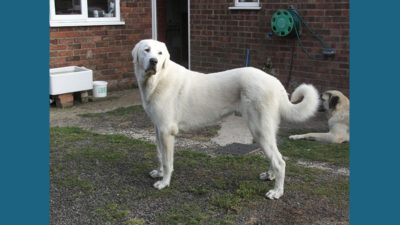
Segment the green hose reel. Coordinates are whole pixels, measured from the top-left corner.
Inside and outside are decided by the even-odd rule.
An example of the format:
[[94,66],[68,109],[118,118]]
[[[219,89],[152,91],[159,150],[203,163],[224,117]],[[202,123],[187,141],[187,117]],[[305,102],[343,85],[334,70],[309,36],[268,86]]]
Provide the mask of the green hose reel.
[[291,6],[288,10],[283,9],[277,10],[273,15],[271,21],[271,28],[273,32],[270,32],[270,36],[275,35],[282,37],[297,37],[299,44],[303,50],[306,55],[315,60],[321,60],[325,58],[312,56],[305,48],[299,36],[302,34],[302,23],[306,27],[309,32],[322,44],[324,48],[322,52],[323,56],[334,56],[337,52],[333,49],[329,49],[325,43],[307,24],[295,9]]
[[274,34],[281,37],[290,36],[294,34],[294,30],[297,29],[297,31],[301,31],[301,23],[298,23],[293,17],[291,13],[287,10],[277,10],[273,15],[271,21],[271,27]]

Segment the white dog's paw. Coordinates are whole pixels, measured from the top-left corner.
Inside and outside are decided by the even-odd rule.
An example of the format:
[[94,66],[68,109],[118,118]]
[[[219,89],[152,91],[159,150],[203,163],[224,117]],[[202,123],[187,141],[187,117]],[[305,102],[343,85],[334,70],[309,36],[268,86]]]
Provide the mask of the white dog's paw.
[[152,178],[156,178],[163,177],[163,172],[161,172],[157,170],[154,170],[149,173],[149,174]]
[[159,190],[160,190],[170,185],[168,184],[170,183],[164,182],[162,180],[160,181],[156,181],[158,182],[154,183],[153,187]]
[[269,172],[264,172],[259,175],[259,178],[262,180],[267,180],[271,181],[275,179],[275,176],[272,171],[267,171]]
[[290,138],[288,139],[297,140],[302,138],[302,135],[292,135],[288,137]]
[[271,190],[266,193],[266,197],[270,199],[279,199],[283,194],[283,189],[273,189]]

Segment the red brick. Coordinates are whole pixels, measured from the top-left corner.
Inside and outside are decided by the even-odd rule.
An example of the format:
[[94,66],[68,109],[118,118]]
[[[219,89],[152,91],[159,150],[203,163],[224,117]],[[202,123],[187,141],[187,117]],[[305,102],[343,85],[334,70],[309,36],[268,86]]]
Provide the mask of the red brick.
[[73,105],[74,98],[73,93],[67,93],[65,94],[61,94],[56,96],[56,106],[62,108],[74,106]]

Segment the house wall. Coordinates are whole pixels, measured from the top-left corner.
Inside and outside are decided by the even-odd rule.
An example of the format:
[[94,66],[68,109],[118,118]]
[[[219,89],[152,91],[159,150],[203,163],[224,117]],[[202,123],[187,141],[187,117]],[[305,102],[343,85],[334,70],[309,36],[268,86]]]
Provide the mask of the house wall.
[[[213,72],[245,66],[246,48],[250,49],[250,58],[249,65],[261,69],[270,63],[273,68],[264,70],[273,74],[285,84],[289,73],[291,54],[295,38],[281,38],[277,36],[271,37],[267,34],[271,31],[270,20],[274,12],[278,9],[286,9],[292,4],[308,24],[325,42],[329,48],[336,49],[336,56],[327,60],[317,61],[309,59],[302,50],[296,40],[296,47],[294,51],[294,55],[291,82],[289,86],[289,91],[301,83],[305,82],[314,84],[319,90],[336,89],[349,95],[349,0],[260,0],[261,10],[231,10],[227,8],[234,5],[234,0],[191,0],[191,9],[190,13],[191,25],[191,69],[206,72]],[[305,47],[314,55],[321,55],[322,45],[314,38],[308,30],[303,29],[302,40]]]
[[[269,64],[273,67],[264,70],[274,75],[285,84],[288,78],[292,50],[295,38],[288,38],[270,37],[270,20],[274,12],[278,9],[287,9],[289,5],[294,5],[300,14],[314,31],[325,41],[329,48],[334,48],[337,52],[335,57],[320,61],[311,60],[304,54],[297,42],[294,52],[291,82],[288,89],[292,91],[294,87],[303,82],[312,83],[320,90],[337,89],[349,95],[349,0],[260,0],[262,8],[256,11],[238,10],[229,10],[228,7],[234,5],[234,0],[190,0],[191,37],[191,68],[196,71],[207,72],[213,72],[245,66],[246,49],[250,49],[250,58],[249,65],[263,69]],[[121,0],[121,18],[127,24],[116,26],[106,26],[68,27],[50,28],[50,68],[75,65],[84,66],[93,70],[94,74],[94,80],[105,80],[109,82],[109,89],[127,88],[135,84],[131,54],[131,49],[140,39],[151,38],[151,0]],[[323,46],[304,28],[302,38],[305,47],[314,55],[320,55]],[[159,5],[165,2],[159,0]],[[159,29],[163,31],[161,23]]]
[[121,0],[121,19],[125,21],[125,25],[111,26],[90,26],[68,27],[50,27],[50,68],[76,65],[83,66],[93,70],[93,80],[105,80],[109,82],[108,87],[110,89],[128,88],[135,84],[136,80],[134,76],[131,51],[134,46],[139,40],[152,37],[151,0]]

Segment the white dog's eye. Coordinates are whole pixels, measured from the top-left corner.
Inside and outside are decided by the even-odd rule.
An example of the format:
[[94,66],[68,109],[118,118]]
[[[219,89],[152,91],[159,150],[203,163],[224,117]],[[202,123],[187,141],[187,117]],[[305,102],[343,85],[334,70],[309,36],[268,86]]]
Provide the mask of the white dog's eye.
[[150,48],[148,48],[144,50],[147,52],[150,52]]
[[159,55],[163,55],[162,54],[161,50],[160,52],[158,52]]

